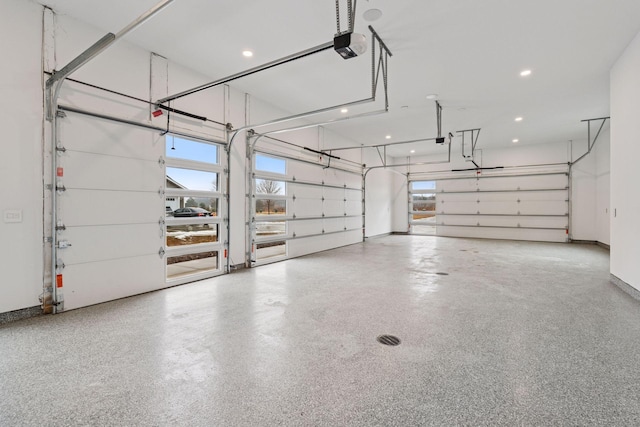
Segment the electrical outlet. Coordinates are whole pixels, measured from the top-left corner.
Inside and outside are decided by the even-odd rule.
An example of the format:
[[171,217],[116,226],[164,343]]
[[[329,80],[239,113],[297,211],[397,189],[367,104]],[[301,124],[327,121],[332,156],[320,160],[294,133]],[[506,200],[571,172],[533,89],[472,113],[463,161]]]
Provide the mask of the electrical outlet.
[[3,213],[3,218],[5,223],[21,223],[22,221],[22,210],[5,210]]

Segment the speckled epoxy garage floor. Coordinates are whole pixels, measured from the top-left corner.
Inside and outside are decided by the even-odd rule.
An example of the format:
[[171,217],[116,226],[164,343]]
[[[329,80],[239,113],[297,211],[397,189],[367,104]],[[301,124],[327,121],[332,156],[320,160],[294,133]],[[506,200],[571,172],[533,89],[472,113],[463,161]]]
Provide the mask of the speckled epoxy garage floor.
[[[640,303],[609,283],[608,252],[598,246],[456,239],[414,236],[387,236],[356,245],[58,315],[35,318],[0,326],[0,425],[248,425],[387,425],[640,425]],[[397,348],[380,345],[375,338],[383,333],[396,335],[403,341]]]

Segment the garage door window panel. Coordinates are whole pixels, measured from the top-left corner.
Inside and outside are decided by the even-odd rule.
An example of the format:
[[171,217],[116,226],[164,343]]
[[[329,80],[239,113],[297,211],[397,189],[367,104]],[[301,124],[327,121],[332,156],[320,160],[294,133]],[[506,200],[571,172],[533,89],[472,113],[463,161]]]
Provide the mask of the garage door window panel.
[[195,162],[199,162],[213,164],[218,164],[218,146],[211,144],[186,139],[170,135],[166,136],[166,152],[167,158],[187,160]]
[[166,164],[165,213],[166,277],[169,281],[187,280],[208,277],[220,270],[220,259],[224,237],[220,234],[225,230],[220,213],[224,209],[221,190],[224,184],[222,180],[224,176],[220,156],[223,153],[218,145],[168,135],[165,142]]

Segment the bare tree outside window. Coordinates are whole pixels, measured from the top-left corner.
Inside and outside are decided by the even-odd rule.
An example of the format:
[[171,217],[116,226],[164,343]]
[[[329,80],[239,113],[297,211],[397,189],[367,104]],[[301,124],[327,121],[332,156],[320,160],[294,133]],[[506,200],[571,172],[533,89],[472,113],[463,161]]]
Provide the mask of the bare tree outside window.
[[[282,187],[278,181],[266,180],[260,179],[256,181],[256,193],[261,194],[282,194]],[[262,208],[263,210],[266,206],[266,214],[275,213],[275,201],[270,199],[259,199],[256,204],[256,209]]]

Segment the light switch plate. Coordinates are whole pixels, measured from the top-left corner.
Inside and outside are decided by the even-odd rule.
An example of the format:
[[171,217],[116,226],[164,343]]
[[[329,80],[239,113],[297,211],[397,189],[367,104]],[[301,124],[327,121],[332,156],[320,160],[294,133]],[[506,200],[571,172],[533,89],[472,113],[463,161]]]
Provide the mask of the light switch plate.
[[3,218],[5,223],[21,223],[22,221],[22,210],[4,210],[3,214]]

